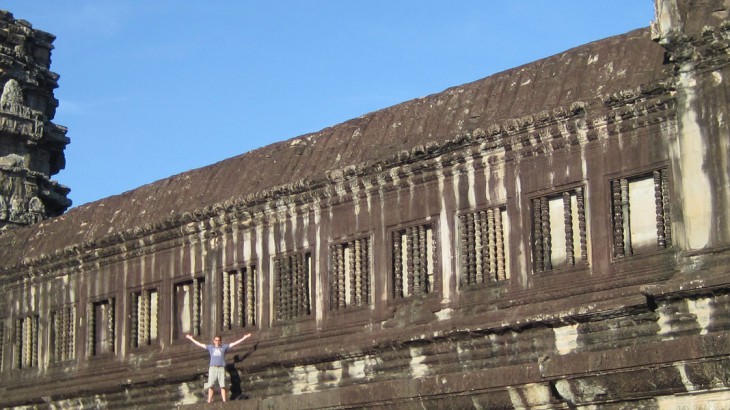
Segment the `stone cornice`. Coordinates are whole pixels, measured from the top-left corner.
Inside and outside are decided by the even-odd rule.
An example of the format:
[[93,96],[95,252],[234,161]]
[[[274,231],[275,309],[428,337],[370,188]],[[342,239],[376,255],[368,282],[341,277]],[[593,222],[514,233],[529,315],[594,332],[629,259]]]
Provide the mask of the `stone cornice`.
[[695,37],[688,36],[674,30],[660,32],[660,28],[656,25],[652,25],[652,37],[662,45],[668,52],[672,62],[679,64],[682,70],[690,69],[699,70],[711,70],[726,66],[730,61],[730,22],[726,21],[717,26],[707,26],[703,27],[701,34]]

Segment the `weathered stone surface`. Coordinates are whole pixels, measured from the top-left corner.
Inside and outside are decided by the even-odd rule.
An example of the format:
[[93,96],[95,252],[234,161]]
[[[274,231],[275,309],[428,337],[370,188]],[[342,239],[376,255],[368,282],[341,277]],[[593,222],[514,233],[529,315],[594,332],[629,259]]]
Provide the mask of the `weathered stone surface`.
[[[230,354],[228,372],[237,408],[657,408],[726,406],[730,379],[730,211],[728,103],[727,4],[721,1],[659,0],[652,42],[648,28],[596,42],[444,92],[391,107],[315,133],[272,145],[72,210],[68,214],[0,234],[0,395],[8,406],[113,407],[198,406],[207,365],[203,354],[180,336],[187,331],[206,339],[220,333],[229,340],[251,331],[255,341]],[[0,164],[16,167],[23,158],[8,156]]]
[[[568,116],[571,104],[577,101],[601,108],[603,99],[628,90],[641,94],[640,88],[666,80],[662,49],[650,40],[648,30],[639,30],[625,35],[597,42],[471,83],[369,114],[312,134],[264,147],[201,169],[194,170],[97,202],[76,208],[60,218],[16,234],[27,239],[33,254],[47,254],[66,246],[98,241],[113,234],[128,236],[129,229],[149,227],[169,221],[175,225],[208,217],[223,208],[233,206],[244,208],[301,192],[311,192],[335,182],[352,178],[359,174],[376,174],[379,169],[389,169],[401,162],[414,162],[426,157],[436,157],[461,145],[493,140],[496,145],[511,145],[511,133],[528,128],[530,123],[555,121]],[[30,254],[0,245],[3,260],[13,264]],[[85,221],[94,223],[81,229],[75,229]],[[484,135],[490,129],[497,134]]]
[[70,140],[65,136],[66,129],[51,122],[58,104],[52,93],[57,86],[57,75],[49,70],[53,36],[47,33],[33,29],[31,25],[21,20],[15,20],[9,12],[0,11],[0,81],[3,85],[0,97],[0,230],[12,227],[31,225],[49,217],[61,215],[72,203],[67,197],[70,190],[49,178],[65,167],[64,149]]

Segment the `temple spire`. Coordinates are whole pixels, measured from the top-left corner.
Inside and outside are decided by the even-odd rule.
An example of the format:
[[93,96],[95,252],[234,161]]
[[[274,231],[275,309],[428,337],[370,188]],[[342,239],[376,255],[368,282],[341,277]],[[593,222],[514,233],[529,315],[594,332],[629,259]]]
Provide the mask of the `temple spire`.
[[9,227],[34,224],[46,218],[61,215],[72,203],[67,197],[70,189],[49,178],[65,167],[64,148],[70,141],[66,136],[67,129],[52,122],[58,102],[53,94],[59,76],[49,70],[53,35],[34,29],[28,22],[15,19],[11,13],[0,11],[0,88],[3,92],[0,96],[0,231]]

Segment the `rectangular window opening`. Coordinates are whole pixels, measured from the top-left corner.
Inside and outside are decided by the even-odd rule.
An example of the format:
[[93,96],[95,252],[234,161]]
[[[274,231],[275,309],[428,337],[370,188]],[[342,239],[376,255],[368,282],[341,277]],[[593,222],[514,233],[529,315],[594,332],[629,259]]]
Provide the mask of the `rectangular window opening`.
[[57,362],[67,361],[75,358],[76,339],[76,310],[75,306],[61,308],[53,311],[51,317],[51,331],[52,361]]
[[392,236],[392,266],[393,294],[396,299],[406,298],[416,295],[423,295],[433,292],[435,285],[435,273],[437,261],[436,254],[436,243],[432,224],[426,224],[393,231]]
[[115,298],[110,298],[95,302],[90,305],[90,310],[87,323],[88,332],[87,349],[90,356],[115,353]]
[[173,290],[173,339],[184,339],[187,334],[191,334],[195,336],[200,336],[203,323],[202,317],[204,298],[204,278],[197,278],[190,280],[175,284]]
[[361,238],[330,246],[330,262],[329,266],[330,292],[330,310],[344,309],[349,307],[364,306],[371,304],[371,263],[370,258],[371,252],[370,238]]
[[612,200],[613,256],[617,258],[655,251],[670,247],[672,242],[668,178],[668,169],[661,169],[629,178],[622,178],[611,181]]
[[21,318],[15,320],[15,350],[16,356],[15,363],[15,367],[19,369],[28,368],[33,368],[38,366],[39,315],[32,315]]
[[255,282],[256,274],[256,269],[251,266],[222,273],[221,297],[222,303],[222,329],[225,330],[255,326],[256,320],[256,286]]
[[303,252],[282,257],[274,258],[274,272],[275,292],[274,299],[275,305],[276,319],[282,321],[286,321],[305,317],[311,314],[311,303],[310,299],[311,279],[311,254],[307,252]]
[[508,232],[509,228],[506,207],[502,206],[465,214],[459,216],[459,256],[461,285],[465,287],[480,286],[492,282],[504,281],[510,278]]
[[159,302],[159,294],[157,289],[148,289],[132,293],[131,297],[130,330],[130,339],[132,347],[139,347],[151,345],[158,340]]
[[533,268],[535,272],[543,272],[588,263],[588,243],[586,225],[584,190],[580,187],[571,190],[532,199],[532,232]]

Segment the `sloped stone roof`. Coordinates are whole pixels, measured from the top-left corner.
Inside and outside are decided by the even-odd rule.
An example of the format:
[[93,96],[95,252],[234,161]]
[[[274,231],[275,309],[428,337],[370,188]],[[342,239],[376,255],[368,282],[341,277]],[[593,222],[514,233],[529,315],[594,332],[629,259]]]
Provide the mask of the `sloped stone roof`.
[[360,164],[377,162],[398,152],[433,143],[441,143],[479,128],[483,129],[505,120],[582,102],[588,111],[605,109],[604,98],[621,91],[662,81],[670,75],[664,65],[664,49],[651,41],[648,27],[587,44],[556,55],[435,94],[412,100],[359,117],[314,133],[266,146],[208,166],[183,173],[132,190],[72,209],[65,215],[0,235],[0,272],[6,271],[27,257],[31,259],[72,246],[93,243],[108,235],[151,224],[185,213],[191,213],[209,206],[245,197],[299,180],[321,178],[328,172]]

